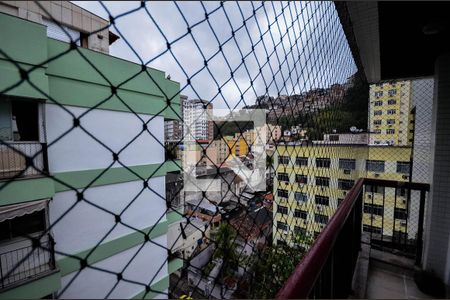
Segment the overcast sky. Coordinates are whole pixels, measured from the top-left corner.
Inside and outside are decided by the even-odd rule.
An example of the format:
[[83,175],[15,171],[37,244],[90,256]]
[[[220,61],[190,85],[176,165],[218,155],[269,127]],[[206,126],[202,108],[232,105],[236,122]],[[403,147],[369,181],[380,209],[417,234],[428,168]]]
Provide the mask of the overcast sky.
[[[145,63],[149,66],[165,71],[174,80],[180,82],[182,93],[191,98],[201,98],[212,102],[215,108],[224,108],[254,104],[257,95],[289,95],[302,92],[314,87],[325,87],[337,82],[342,83],[355,72],[356,68],[334,6],[333,2],[225,2],[221,8],[221,2],[147,2],[144,10],[139,2],[98,2],[72,1],[76,4],[106,19],[110,14],[115,17],[135,9],[138,10],[118,18],[111,30],[121,37],[110,47],[110,54],[138,63]],[[167,51],[167,41],[171,43],[170,51]],[[204,67],[204,59],[208,60],[207,68]],[[191,34],[187,34],[188,27],[192,27]],[[186,83],[191,76],[191,85]],[[207,13],[208,20],[204,21]]]

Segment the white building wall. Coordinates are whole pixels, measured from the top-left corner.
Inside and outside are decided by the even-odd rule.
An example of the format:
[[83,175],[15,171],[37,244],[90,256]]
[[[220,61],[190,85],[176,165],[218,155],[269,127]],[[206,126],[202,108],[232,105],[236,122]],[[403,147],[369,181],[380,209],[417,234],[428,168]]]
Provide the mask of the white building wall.
[[[118,153],[128,142],[133,141],[119,156],[119,161],[128,166],[152,164],[164,162],[164,154],[163,147],[159,144],[164,142],[164,120],[162,116],[155,117],[148,125],[149,131],[155,136],[159,143],[147,132],[142,133],[137,139],[133,140],[142,130],[143,122],[132,113],[96,109],[89,112],[81,118],[81,126],[113,151]],[[48,150],[50,173],[107,168],[113,161],[112,152],[103,146],[78,127],[74,128],[64,135],[64,133],[73,127],[73,118],[70,113],[77,117],[86,112],[88,108],[68,106],[61,107],[57,105],[46,104],[46,120],[47,142],[50,144],[61,136],[65,136],[50,146]],[[141,114],[140,117],[146,122],[154,116]],[[121,167],[119,163],[115,162],[113,167]]]
[[[59,297],[63,299],[108,298],[116,298],[128,299],[145,290],[145,285],[157,282],[168,275],[167,251],[162,247],[158,247],[151,243],[146,243],[143,247],[139,245],[94,264],[93,266],[116,273],[122,273],[123,278],[137,283],[132,283],[121,280],[115,288],[117,281],[117,276],[113,274],[99,270],[88,268],[83,269],[77,277],[78,272],[74,272],[62,278],[62,286]],[[161,245],[167,245],[167,238],[165,235],[152,240]],[[161,294],[158,298],[167,298],[167,295]],[[131,260],[131,264],[127,265]]]
[[[77,198],[74,191],[67,191],[55,194],[49,206],[50,216],[50,224],[57,222],[52,229],[56,244],[56,251],[72,254],[94,247],[108,232],[116,224],[114,215],[93,206],[85,201],[81,201],[72,207]],[[143,229],[165,220],[166,205],[165,198],[165,177],[157,177],[149,180],[149,187],[159,194],[160,196],[148,189],[139,194],[143,186],[141,181],[136,181],[88,188],[84,193],[84,198],[114,214],[119,214],[128,205],[132,202],[121,217],[122,222],[135,228]],[[135,232],[135,231],[119,223],[114,230],[108,234],[104,242]],[[62,219],[57,221],[67,210],[68,212]],[[57,255],[58,260],[63,255]]]

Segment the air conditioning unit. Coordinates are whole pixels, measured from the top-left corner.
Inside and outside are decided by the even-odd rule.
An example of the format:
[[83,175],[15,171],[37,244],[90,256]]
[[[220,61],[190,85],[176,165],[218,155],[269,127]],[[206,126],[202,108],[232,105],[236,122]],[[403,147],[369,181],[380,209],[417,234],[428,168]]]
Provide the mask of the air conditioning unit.
[[351,174],[351,170],[349,169],[344,169],[344,174]]
[[410,177],[407,175],[403,175],[402,178],[404,179],[408,179]]
[[370,195],[369,193],[368,198],[371,199],[372,197],[371,193]]
[[404,198],[402,201],[403,204],[406,204],[407,202],[406,198],[405,200]]
[[376,173],[375,172],[374,177],[379,177],[381,175],[378,173]]
[[408,223],[404,220],[400,221],[400,223],[401,226],[406,226],[407,224]]

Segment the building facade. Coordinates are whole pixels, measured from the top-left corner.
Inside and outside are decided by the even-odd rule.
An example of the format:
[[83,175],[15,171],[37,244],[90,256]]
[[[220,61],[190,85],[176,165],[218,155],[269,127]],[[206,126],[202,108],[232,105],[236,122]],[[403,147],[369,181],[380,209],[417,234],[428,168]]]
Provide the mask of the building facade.
[[212,119],[212,113],[213,105],[206,100],[196,99],[190,99],[183,102],[183,120],[184,124],[183,128],[184,138],[185,141],[193,141],[198,140],[209,141],[213,140],[214,134],[214,125]]
[[[17,3],[15,7],[2,2],[3,11],[7,5],[10,14],[0,13],[0,47],[7,56],[0,56],[0,91],[5,91],[0,97],[1,146],[0,183],[0,219],[1,233],[0,248],[2,279],[0,298],[101,298],[165,297],[169,283],[169,274],[178,267],[178,261],[170,260],[165,249],[155,244],[160,244],[167,248],[167,235],[169,223],[179,220],[179,215],[167,209],[165,194],[165,176],[167,172],[180,170],[176,163],[164,161],[164,119],[177,119],[171,109],[159,113],[166,105],[165,95],[172,97],[173,110],[179,111],[179,83],[166,79],[164,72],[150,68],[142,74],[113,91],[111,85],[116,86],[136,74],[143,67],[108,55],[102,39],[100,48],[93,47],[94,43],[86,44],[93,49],[79,48],[73,52],[69,43],[54,38],[48,26],[33,19],[31,2]],[[21,84],[8,89],[13,83],[20,81],[21,75],[12,65],[11,60],[26,70],[33,68]],[[59,2],[58,10],[72,6],[72,14],[79,9],[69,3]],[[122,278],[146,283],[139,285],[121,280],[110,272],[120,273]],[[28,5],[27,18],[22,18],[23,5]],[[90,17],[89,12],[81,11],[82,16]],[[146,284],[152,289],[152,293],[146,293]],[[99,72],[109,79],[110,83],[100,77]],[[68,24],[75,31],[77,26]],[[96,71],[88,62],[96,66]]]
[[370,144],[379,144],[401,146],[411,146],[412,141],[413,119],[411,89],[411,81],[390,81],[370,85],[369,118],[369,122],[368,126],[370,134]]

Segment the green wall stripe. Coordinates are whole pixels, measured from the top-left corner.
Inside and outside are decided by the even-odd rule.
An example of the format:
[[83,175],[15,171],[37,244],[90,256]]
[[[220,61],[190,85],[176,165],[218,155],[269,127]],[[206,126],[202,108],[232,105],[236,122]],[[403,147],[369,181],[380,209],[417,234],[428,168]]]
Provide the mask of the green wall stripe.
[[41,178],[36,178],[18,179],[11,182],[5,181],[0,183],[0,206],[6,205],[10,205],[25,202],[53,197],[55,191],[53,181],[51,178],[39,177]]
[[[46,26],[20,18],[6,14],[0,12],[0,34],[1,48],[8,56],[13,58],[15,61],[32,65],[36,65],[41,63],[46,60],[48,56],[47,51],[47,45]],[[4,59],[3,55],[0,54],[0,59]]]
[[14,288],[9,289],[5,291],[0,291],[0,299],[37,299],[42,298],[50,294],[55,292],[61,288],[61,276],[60,272],[55,272],[46,276],[20,285]]
[[[139,293],[132,297],[132,299],[152,299],[156,296],[163,292],[167,289],[169,288],[169,278],[170,277],[166,276],[163,278],[150,286],[153,291],[152,291],[151,291],[146,294],[145,290]],[[158,291],[160,293],[154,292],[154,291]]]
[[169,225],[178,221],[182,220],[183,218],[184,208],[182,207],[175,210],[176,211],[171,211],[167,213],[167,220],[169,224]]
[[[50,62],[46,72],[49,77],[50,94],[57,102],[67,105],[91,107],[112,95],[110,85],[119,86],[117,93],[135,112],[154,115],[159,114],[167,118],[176,118],[171,108],[167,108],[161,113],[166,105],[165,94],[170,99],[172,108],[180,114],[180,83],[165,79],[165,72],[151,68],[146,68],[146,72],[142,72],[141,65],[88,49],[78,48],[82,55],[77,51],[72,51]],[[48,49],[50,58],[70,49],[69,44],[48,38]],[[123,111],[131,111],[114,96],[111,100],[106,102],[97,108]]]
[[[135,232],[98,245],[90,255],[87,262],[90,265],[107,258],[145,242],[144,235],[140,232]],[[67,256],[58,260],[57,264],[61,271],[61,276],[64,276],[75,271],[79,270],[80,266],[79,259]],[[166,220],[153,226],[141,230],[146,233],[150,232],[149,237],[152,239],[167,233],[168,229],[168,224]],[[83,260],[92,249],[91,248],[73,255]]]
[[[97,169],[93,170],[73,171],[70,172],[56,173],[55,172],[54,177],[76,188],[84,188],[95,178],[105,170],[103,169]],[[98,186],[133,181],[140,180],[140,178],[126,168],[122,167],[112,168],[107,171],[90,186]],[[180,161],[175,162],[171,161],[166,161],[158,170],[159,164],[155,164],[136,166],[131,166],[128,168],[143,178],[165,176],[167,172],[173,172],[181,169],[177,165],[181,165]],[[60,192],[70,190],[70,188],[55,180],[55,191]]]
[[179,258],[175,258],[171,260],[170,259],[168,266],[169,274],[171,274],[180,269],[183,267],[183,260]]
[[[166,103],[162,97],[149,94],[145,94],[134,91],[121,89],[117,91],[117,96],[112,96],[110,87],[84,81],[80,81],[59,77],[49,76],[49,87],[51,98],[50,103],[57,103],[63,105],[76,106],[90,108],[101,103],[103,103],[95,109],[101,109],[117,111],[130,112],[152,115],[163,115],[169,112],[170,108],[166,108]],[[173,105],[173,109],[179,109],[179,105]],[[124,105],[120,99],[122,99],[130,108]],[[106,98],[107,101],[103,102]]]

